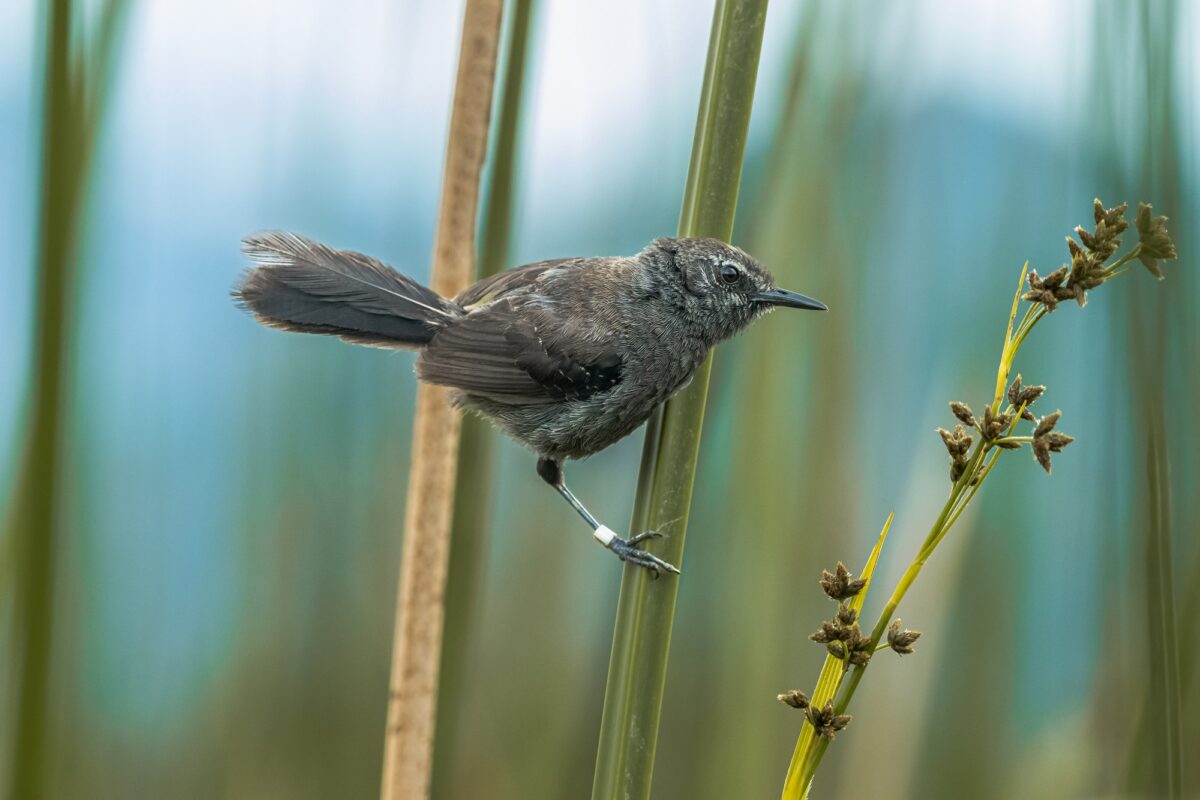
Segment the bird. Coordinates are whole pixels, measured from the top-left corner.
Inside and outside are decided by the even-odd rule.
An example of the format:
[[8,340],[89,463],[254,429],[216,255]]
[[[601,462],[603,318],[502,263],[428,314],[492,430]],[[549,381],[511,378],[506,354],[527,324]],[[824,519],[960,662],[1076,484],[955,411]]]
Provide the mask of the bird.
[[659,237],[634,256],[553,259],[516,267],[478,281],[456,297],[447,298],[372,257],[354,251],[334,249],[294,233],[269,231],[244,238],[242,248],[252,265],[233,292],[234,299],[262,324],[287,331],[337,336],[353,344],[418,351],[415,367],[418,380],[450,388],[453,405],[482,416],[537,455],[536,474],[555,489],[590,527],[594,538],[623,561],[651,570],[679,574],[679,569],[638,546],[662,534],[650,530],[625,538],[597,520],[565,483],[564,462],[597,453],[636,430],[660,405],[688,385],[710,350],[776,307],[827,311],[822,302],[778,287],[770,272],[744,250],[713,238]]

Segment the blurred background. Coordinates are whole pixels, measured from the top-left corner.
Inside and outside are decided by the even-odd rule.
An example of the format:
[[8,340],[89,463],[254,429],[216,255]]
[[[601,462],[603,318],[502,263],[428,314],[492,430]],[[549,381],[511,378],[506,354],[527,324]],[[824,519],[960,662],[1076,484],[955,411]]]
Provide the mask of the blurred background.
[[[893,586],[946,498],[946,453],[932,429],[951,422],[945,401],[989,398],[1012,290],[1024,260],[1045,274],[1067,258],[1062,236],[1091,220],[1091,200],[1149,202],[1169,217],[1181,256],[1159,285],[1142,268],[1045,320],[1016,366],[1078,439],[1047,478],[1027,456],[1007,458],[911,592],[901,616],[926,634],[913,657],[880,659],[855,701],[854,724],[832,747],[816,783],[824,797],[1166,797],[1171,749],[1194,753],[1200,738],[1200,569],[1198,275],[1197,60],[1200,6],[1186,1],[925,3],[776,3],[769,13],[735,239],[771,267],[783,285],[827,301],[829,315],[774,315],[717,353],[673,642],[655,781],[657,797],[770,797],[778,793],[802,719],[774,694],[814,683],[824,652],[805,638],[830,611],[815,580],[839,558],[858,570],[889,511],[897,511],[877,584]],[[52,0],[60,30],[48,30],[51,3],[0,3],[0,239],[7,254],[0,303],[0,474],[6,524],[0,560],[0,786],[22,757],[47,760],[50,796],[101,798],[368,798],[377,792],[414,387],[412,357],[262,329],[230,301],[245,233],[279,227],[378,256],[417,278],[427,277],[459,34],[461,4],[403,0],[167,3]],[[452,645],[439,723],[435,797],[580,797],[589,794],[620,571],[534,473],[532,455],[498,439],[490,487],[459,487],[486,505],[476,567],[452,570]],[[709,34],[711,7],[686,0],[539,1],[534,4],[516,152],[514,217],[505,265],[569,255],[629,254],[676,228]],[[574,490],[614,528],[631,512],[641,433],[569,470]],[[35,531],[16,505],[24,462],[60,476]],[[47,657],[31,662],[47,702],[22,705],[20,666],[39,642]],[[65,332],[61,347],[36,357],[35,332],[49,319]],[[1200,762],[1186,760],[1183,796],[1200,796]],[[30,723],[47,733],[40,752],[17,740]],[[36,300],[40,269],[53,296]]]

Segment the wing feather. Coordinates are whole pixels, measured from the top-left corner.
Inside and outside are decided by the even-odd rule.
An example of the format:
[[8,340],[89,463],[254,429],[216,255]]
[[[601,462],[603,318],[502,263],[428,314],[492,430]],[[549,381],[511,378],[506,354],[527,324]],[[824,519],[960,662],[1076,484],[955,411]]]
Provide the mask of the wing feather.
[[462,320],[440,331],[422,353],[417,366],[419,376],[428,382],[455,387],[467,393],[482,395],[497,402],[519,405],[582,400],[615,387],[622,378],[622,359],[614,343],[568,336],[565,329],[541,318],[535,323],[529,316],[520,314],[510,299],[501,299],[472,311]]
[[533,284],[548,270],[559,268],[577,268],[583,265],[586,259],[575,258],[549,260],[535,263],[503,271],[483,279],[464,290],[456,299],[457,303],[465,307],[476,306],[505,296]]

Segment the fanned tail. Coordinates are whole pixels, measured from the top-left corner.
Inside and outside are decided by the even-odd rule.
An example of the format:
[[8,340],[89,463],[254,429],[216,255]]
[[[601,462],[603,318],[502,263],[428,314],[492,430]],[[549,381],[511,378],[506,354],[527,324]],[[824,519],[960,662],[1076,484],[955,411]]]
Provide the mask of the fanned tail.
[[332,249],[294,233],[266,232],[245,238],[243,250],[255,265],[232,295],[264,325],[291,331],[335,335],[353,343],[379,347],[418,348],[428,343],[440,328],[465,314],[461,307],[376,260],[357,252]]

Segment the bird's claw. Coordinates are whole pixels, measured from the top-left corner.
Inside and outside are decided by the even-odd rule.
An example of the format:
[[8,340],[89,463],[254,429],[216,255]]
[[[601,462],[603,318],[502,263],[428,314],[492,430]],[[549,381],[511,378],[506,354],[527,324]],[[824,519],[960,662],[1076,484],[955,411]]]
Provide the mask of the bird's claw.
[[635,546],[645,540],[664,538],[664,533],[654,530],[648,530],[631,537],[626,543],[631,546]]
[[648,569],[654,577],[658,577],[661,570],[679,575],[681,571],[673,565],[650,553],[638,548],[637,544],[650,539],[660,538],[664,535],[660,532],[651,530],[640,533],[626,540],[616,536],[608,546],[622,561]]

